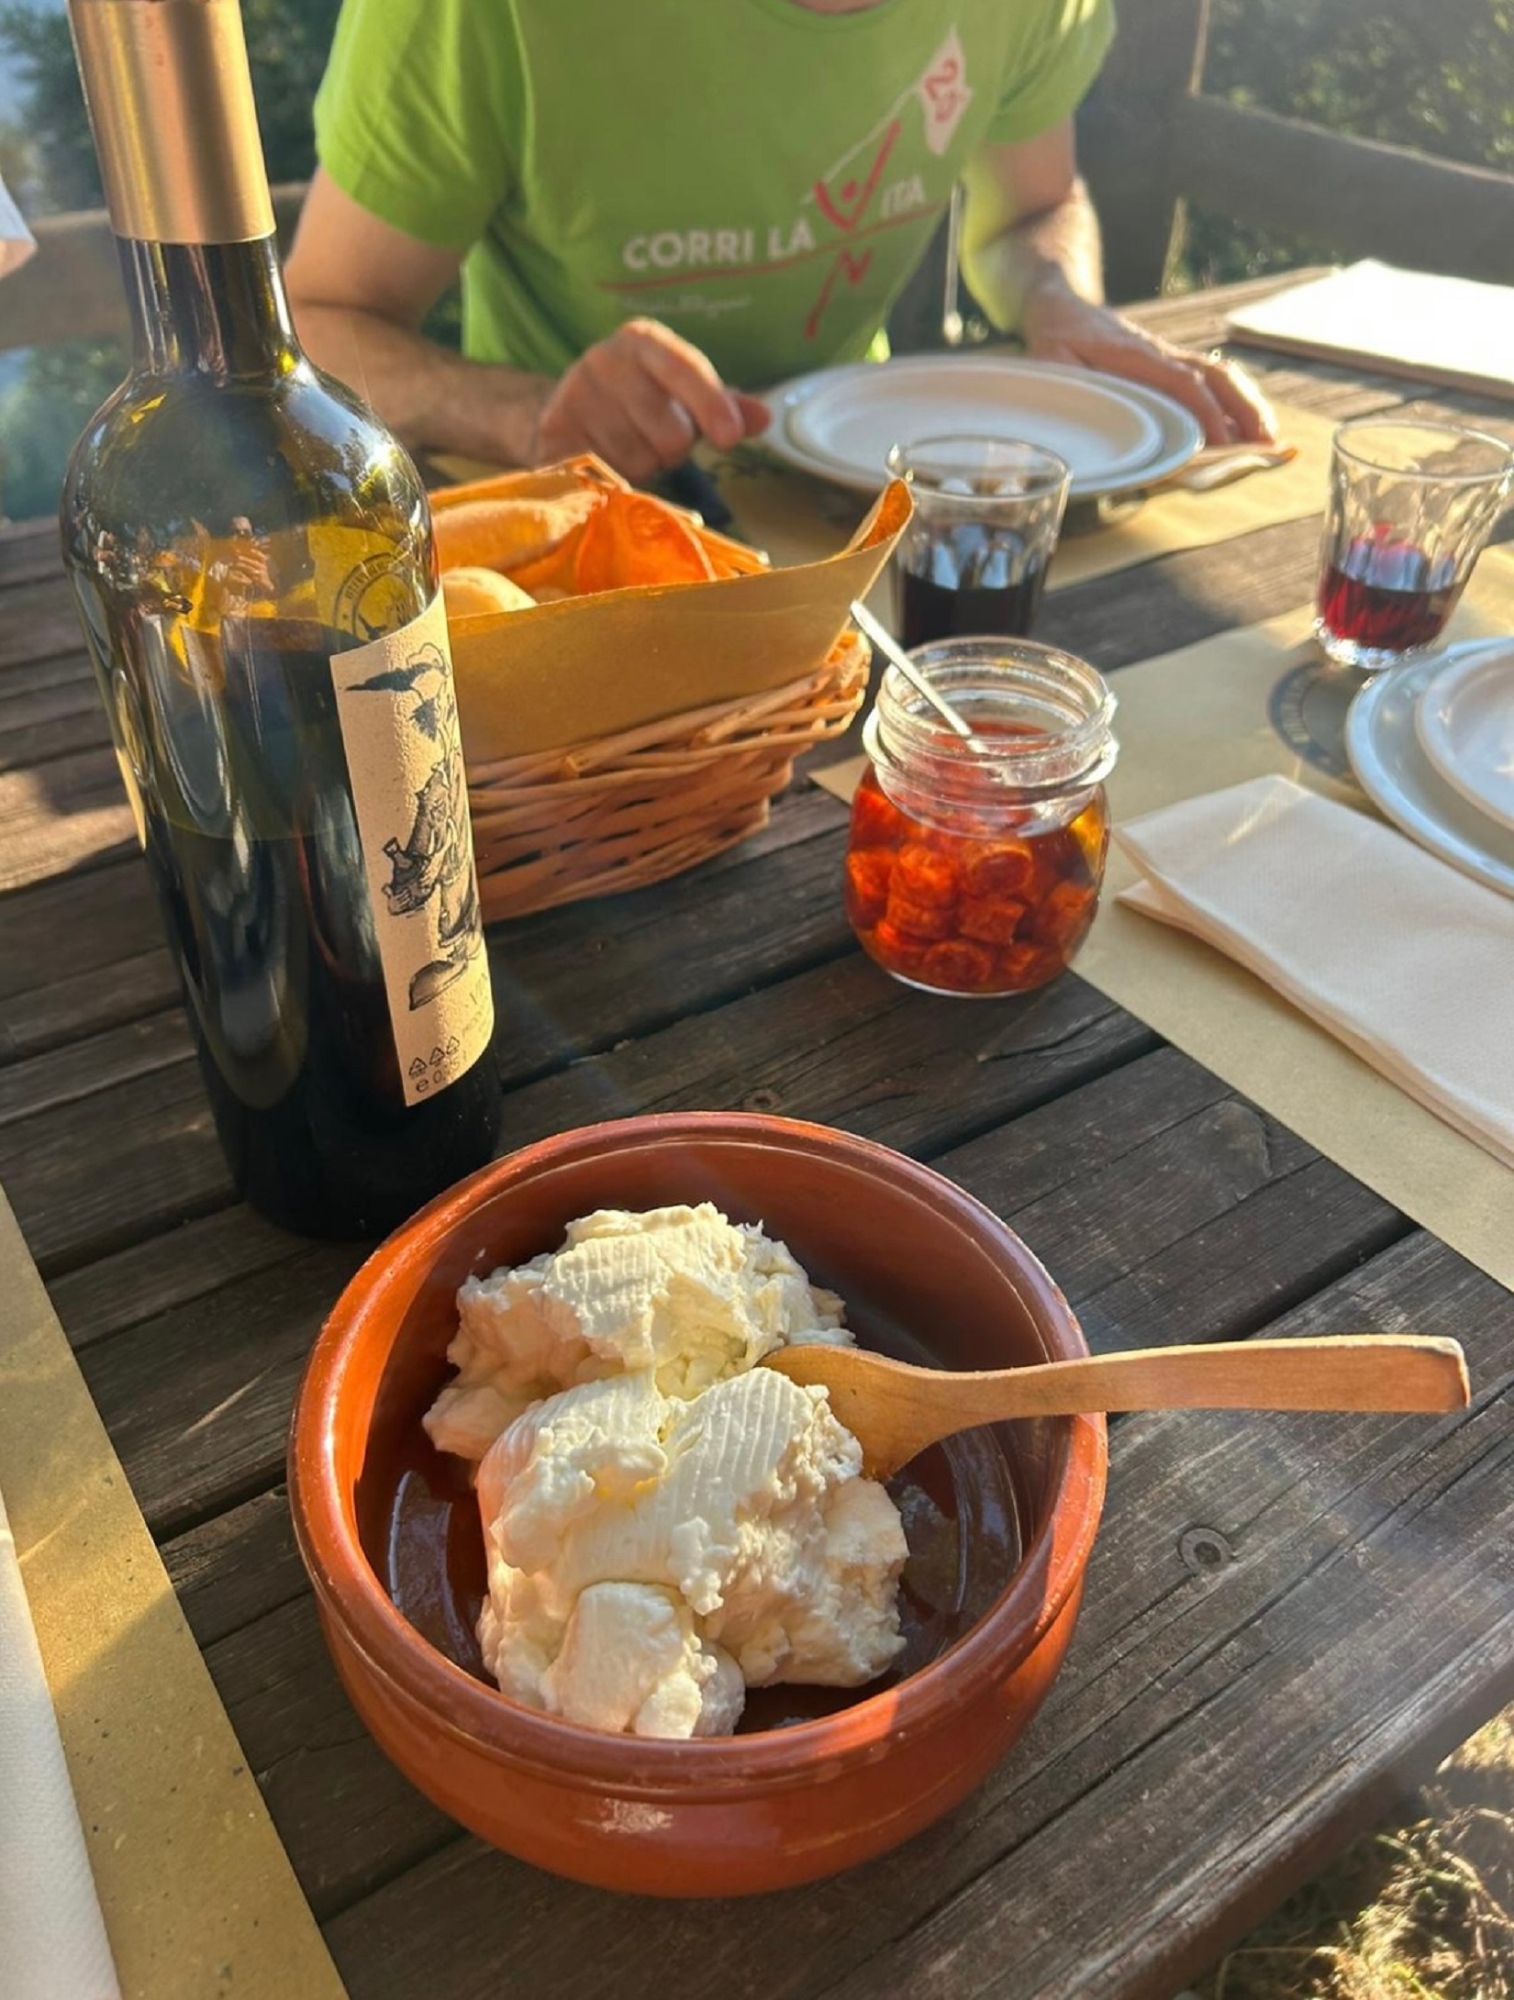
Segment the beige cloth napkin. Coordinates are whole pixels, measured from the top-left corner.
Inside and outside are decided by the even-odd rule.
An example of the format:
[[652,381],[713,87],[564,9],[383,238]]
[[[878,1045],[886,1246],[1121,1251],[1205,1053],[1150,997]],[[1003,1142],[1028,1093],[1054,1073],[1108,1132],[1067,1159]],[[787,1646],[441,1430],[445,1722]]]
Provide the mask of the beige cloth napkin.
[[1292,353],[1367,364],[1444,387],[1456,384],[1503,397],[1514,395],[1514,287],[1389,266],[1370,258],[1238,308],[1229,315],[1230,333],[1240,341]]
[[0,1497],[0,2000],[120,2000],[120,1993],[4,1503]]
[[1508,1035],[1509,994],[1514,993],[1514,902],[1464,877],[1381,823],[1273,775],[1163,808],[1117,827],[1114,837],[1144,878],[1120,896],[1130,907],[1202,938],[1245,966],[1421,1103],[1510,1167],[1514,1165],[1514,1070]]

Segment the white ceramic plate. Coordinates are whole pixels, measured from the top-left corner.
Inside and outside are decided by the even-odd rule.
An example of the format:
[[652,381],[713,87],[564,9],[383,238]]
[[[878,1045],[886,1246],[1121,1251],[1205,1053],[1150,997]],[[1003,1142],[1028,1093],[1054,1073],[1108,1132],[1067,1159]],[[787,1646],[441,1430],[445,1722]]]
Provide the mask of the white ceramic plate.
[[935,435],[962,434],[1020,439],[1054,451],[1066,461],[1077,479],[1108,485],[1151,461],[1161,444],[1160,430],[1151,415],[1091,371],[1054,371],[1006,357],[960,357],[904,356],[880,367],[862,364],[829,372],[785,406],[785,432],[800,449],[847,472],[882,473],[890,446]]
[[[956,432],[1037,442],[1059,452],[1072,467],[1071,497],[1079,501],[1133,491],[1180,470],[1204,444],[1198,419],[1156,391],[1083,369],[1004,356],[945,354],[903,357],[883,364],[862,363],[798,378],[769,393],[774,421],[762,441],[776,457],[800,470],[861,492],[877,493],[883,482],[888,445]],[[843,391],[848,414],[864,409],[873,428],[865,445],[857,445],[863,418],[847,415],[848,457],[832,456],[803,440],[838,435],[822,422],[825,405]]]
[[1505,828],[1514,829],[1514,641],[1504,641],[1500,647],[1450,661],[1431,679],[1414,711],[1419,743],[1437,772],[1469,801]]
[[1422,750],[1415,724],[1415,708],[1437,675],[1469,658],[1508,656],[1508,640],[1466,644],[1376,677],[1365,685],[1352,704],[1346,727],[1347,754],[1360,784],[1381,811],[1402,830],[1462,872],[1514,897],[1514,833],[1491,821],[1442,779]]

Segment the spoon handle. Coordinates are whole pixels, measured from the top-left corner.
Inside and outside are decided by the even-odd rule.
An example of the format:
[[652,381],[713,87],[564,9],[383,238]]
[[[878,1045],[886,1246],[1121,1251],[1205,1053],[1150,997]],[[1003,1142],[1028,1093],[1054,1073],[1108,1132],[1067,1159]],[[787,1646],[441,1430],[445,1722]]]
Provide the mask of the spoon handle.
[[[1466,1407],[1469,1390],[1463,1353],[1456,1341],[1424,1336],[1336,1336],[1259,1340],[1113,1353],[1075,1361],[1043,1364],[985,1376],[983,1405],[996,1404],[995,1416],[1055,1415],[1183,1407],[1379,1411],[1441,1411]],[[971,1376],[957,1376],[964,1388]]]
[[834,1413],[862,1442],[866,1470],[884,1478],[927,1446],[961,1429],[1014,1418],[1181,1408],[1307,1409],[1345,1411],[1448,1411],[1466,1407],[1471,1397],[1462,1349],[1454,1340],[1424,1336],[1363,1334],[1144,1349],[980,1373],[911,1366],[859,1349],[818,1344],[781,1348],[766,1361],[799,1383],[825,1384]]
[[851,617],[865,636],[896,667],[915,690],[973,751],[981,751],[983,746],[966,720],[933,685],[928,678],[911,660],[902,647],[860,601],[853,601],[850,607]]

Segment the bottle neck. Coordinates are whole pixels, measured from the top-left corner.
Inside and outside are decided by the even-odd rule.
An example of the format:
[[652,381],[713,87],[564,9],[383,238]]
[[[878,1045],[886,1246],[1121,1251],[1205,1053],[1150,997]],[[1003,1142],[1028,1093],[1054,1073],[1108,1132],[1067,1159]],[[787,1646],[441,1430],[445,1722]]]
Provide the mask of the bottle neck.
[[122,237],[119,246],[132,324],[134,363],[137,373],[165,374],[194,373],[217,380],[285,375],[302,360],[289,311],[273,236],[248,241],[212,244],[167,244]]

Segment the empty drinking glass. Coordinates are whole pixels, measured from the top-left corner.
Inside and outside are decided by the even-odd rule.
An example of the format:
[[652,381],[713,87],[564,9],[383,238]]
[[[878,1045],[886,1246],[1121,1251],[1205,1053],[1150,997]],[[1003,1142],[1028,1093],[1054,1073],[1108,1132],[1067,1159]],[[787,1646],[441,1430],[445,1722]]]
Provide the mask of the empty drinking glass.
[[1330,661],[1373,674],[1428,649],[1439,638],[1505,505],[1514,468],[1514,451],[1495,437],[1449,425],[1368,418],[1344,424],[1335,432],[1314,632]]
[[1029,632],[1066,506],[1070,471],[1058,454],[1028,443],[968,436],[943,436],[891,448],[887,468],[910,485],[915,510],[898,547],[899,623],[905,648],[951,637],[971,635],[1023,636]]

